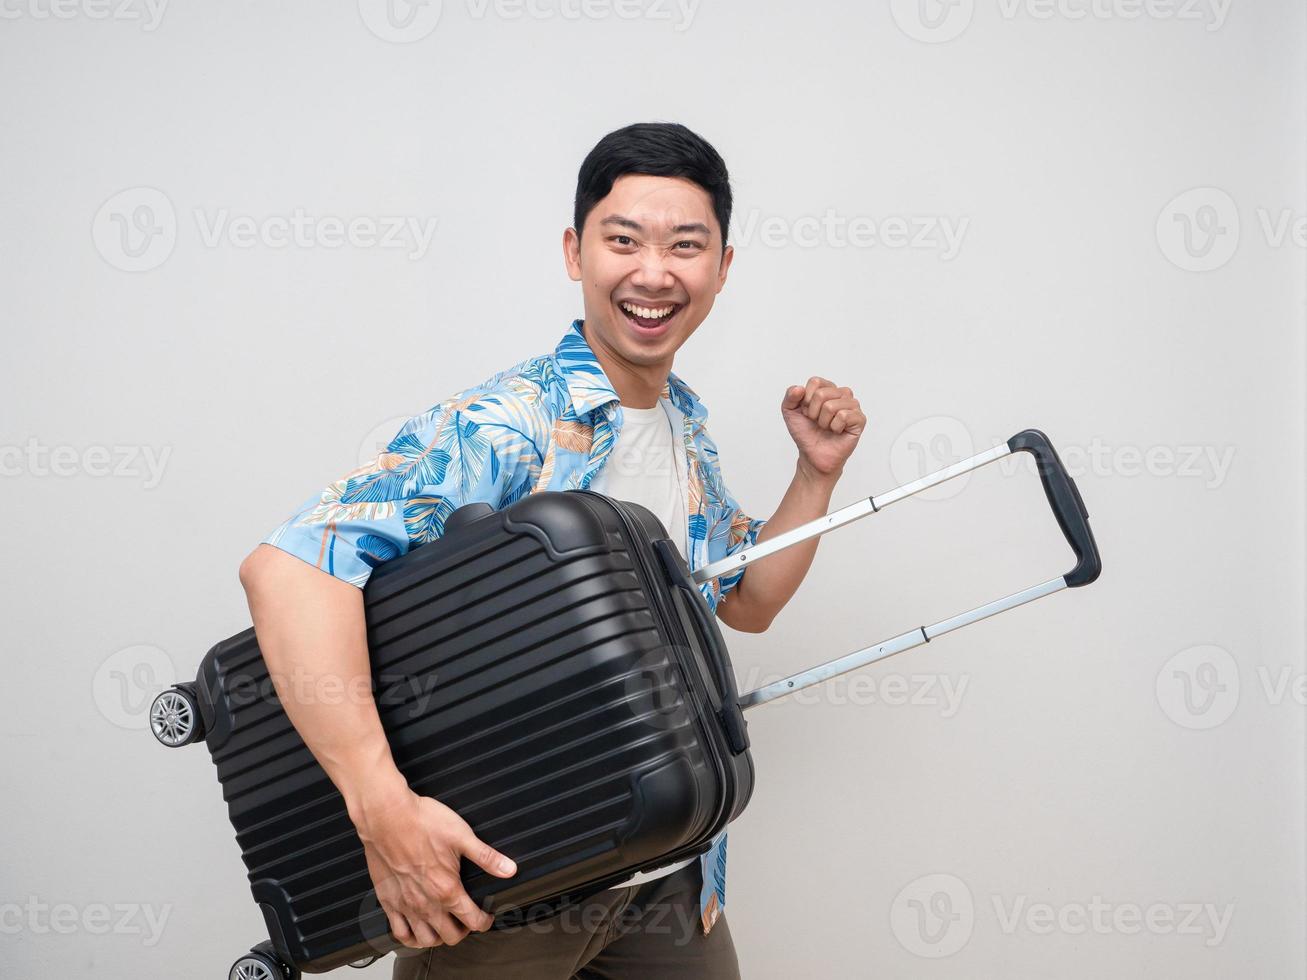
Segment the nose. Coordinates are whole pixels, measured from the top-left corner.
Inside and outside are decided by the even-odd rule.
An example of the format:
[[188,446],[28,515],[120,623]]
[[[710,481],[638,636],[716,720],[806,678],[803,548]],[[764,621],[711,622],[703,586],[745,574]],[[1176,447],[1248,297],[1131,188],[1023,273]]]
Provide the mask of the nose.
[[675,279],[668,266],[666,258],[661,249],[647,247],[640,250],[635,271],[631,274],[630,281],[632,286],[648,294],[656,294],[672,289],[675,283]]

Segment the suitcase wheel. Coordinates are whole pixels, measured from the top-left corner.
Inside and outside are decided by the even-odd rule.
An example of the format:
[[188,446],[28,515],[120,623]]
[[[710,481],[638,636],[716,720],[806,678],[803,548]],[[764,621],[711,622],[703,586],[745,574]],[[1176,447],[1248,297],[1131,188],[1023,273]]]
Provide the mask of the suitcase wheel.
[[189,744],[204,736],[204,729],[194,694],[186,686],[177,686],[161,692],[153,701],[150,712],[150,728],[157,740],[166,747],[175,748]]
[[261,943],[236,961],[231,967],[228,980],[300,980],[300,971],[284,966],[273,954],[268,943]]

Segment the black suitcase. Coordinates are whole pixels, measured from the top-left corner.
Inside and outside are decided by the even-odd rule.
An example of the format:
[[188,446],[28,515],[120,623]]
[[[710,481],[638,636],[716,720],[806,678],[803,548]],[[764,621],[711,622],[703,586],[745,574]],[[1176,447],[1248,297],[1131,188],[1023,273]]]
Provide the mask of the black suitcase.
[[[657,518],[643,507],[582,490],[533,494],[500,511],[476,502],[451,514],[442,537],[374,570],[364,594],[374,693],[396,763],[416,792],[438,799],[460,814],[480,838],[514,859],[519,870],[512,879],[495,878],[464,859],[461,873],[467,893],[503,927],[546,916],[630,876],[700,854],[749,803],[755,775],[742,711],[1064,587],[1086,584],[1098,576],[1098,556],[1079,494],[1043,434],[1028,429],[1007,443],[883,495],[873,496],[690,574]],[[1079,560],[1074,572],[934,625],[917,629],[740,697],[716,621],[696,584],[876,511],[902,498],[1019,449],[1035,454],[1050,503]],[[151,728],[162,743],[176,747],[204,737],[217,770],[255,897],[271,937],[233,965],[231,977],[271,978],[323,972],[397,949],[371,886],[364,855],[342,799],[291,725],[273,691],[251,628],[214,646],[203,659],[195,682],[163,691],[152,708]]]

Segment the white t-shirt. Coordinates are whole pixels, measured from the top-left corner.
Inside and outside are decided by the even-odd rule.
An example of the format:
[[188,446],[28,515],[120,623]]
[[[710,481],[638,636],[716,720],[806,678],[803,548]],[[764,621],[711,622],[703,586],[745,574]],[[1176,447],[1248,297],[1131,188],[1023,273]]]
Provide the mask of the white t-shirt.
[[[683,416],[666,398],[653,407],[641,409],[622,406],[623,422],[616,442],[590,485],[591,489],[617,500],[631,501],[645,506],[660,518],[670,537],[684,558],[687,550],[688,524],[686,505],[688,486],[687,464],[682,432]],[[652,871],[638,873],[611,888],[631,887],[669,875],[699,860],[697,856]]]
[[601,468],[590,483],[590,488],[614,499],[631,501],[643,505],[659,517],[683,557],[687,553],[688,525],[686,503],[688,492],[687,462],[681,431],[682,415],[666,398],[653,407],[641,409],[622,406],[623,422],[618,438]]

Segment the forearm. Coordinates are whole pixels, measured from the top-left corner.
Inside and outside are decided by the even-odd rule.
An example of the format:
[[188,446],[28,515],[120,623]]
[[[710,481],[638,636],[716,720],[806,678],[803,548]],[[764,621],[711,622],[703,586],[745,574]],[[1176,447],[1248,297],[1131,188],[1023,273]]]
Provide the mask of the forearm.
[[302,739],[341,793],[356,823],[369,805],[382,805],[407,787],[392,758],[372,692],[362,592],[359,588],[334,578],[269,545],[261,544],[240,567],[258,642],[281,704]]
[[[775,553],[749,566],[738,584],[722,603],[723,618],[730,626],[756,631],[765,630],[798,589],[814,560],[820,538],[815,537]],[[796,466],[794,477],[776,510],[758,534],[758,544],[827,514],[830,509],[832,495],[840,474],[820,474],[806,469],[800,461]]]

